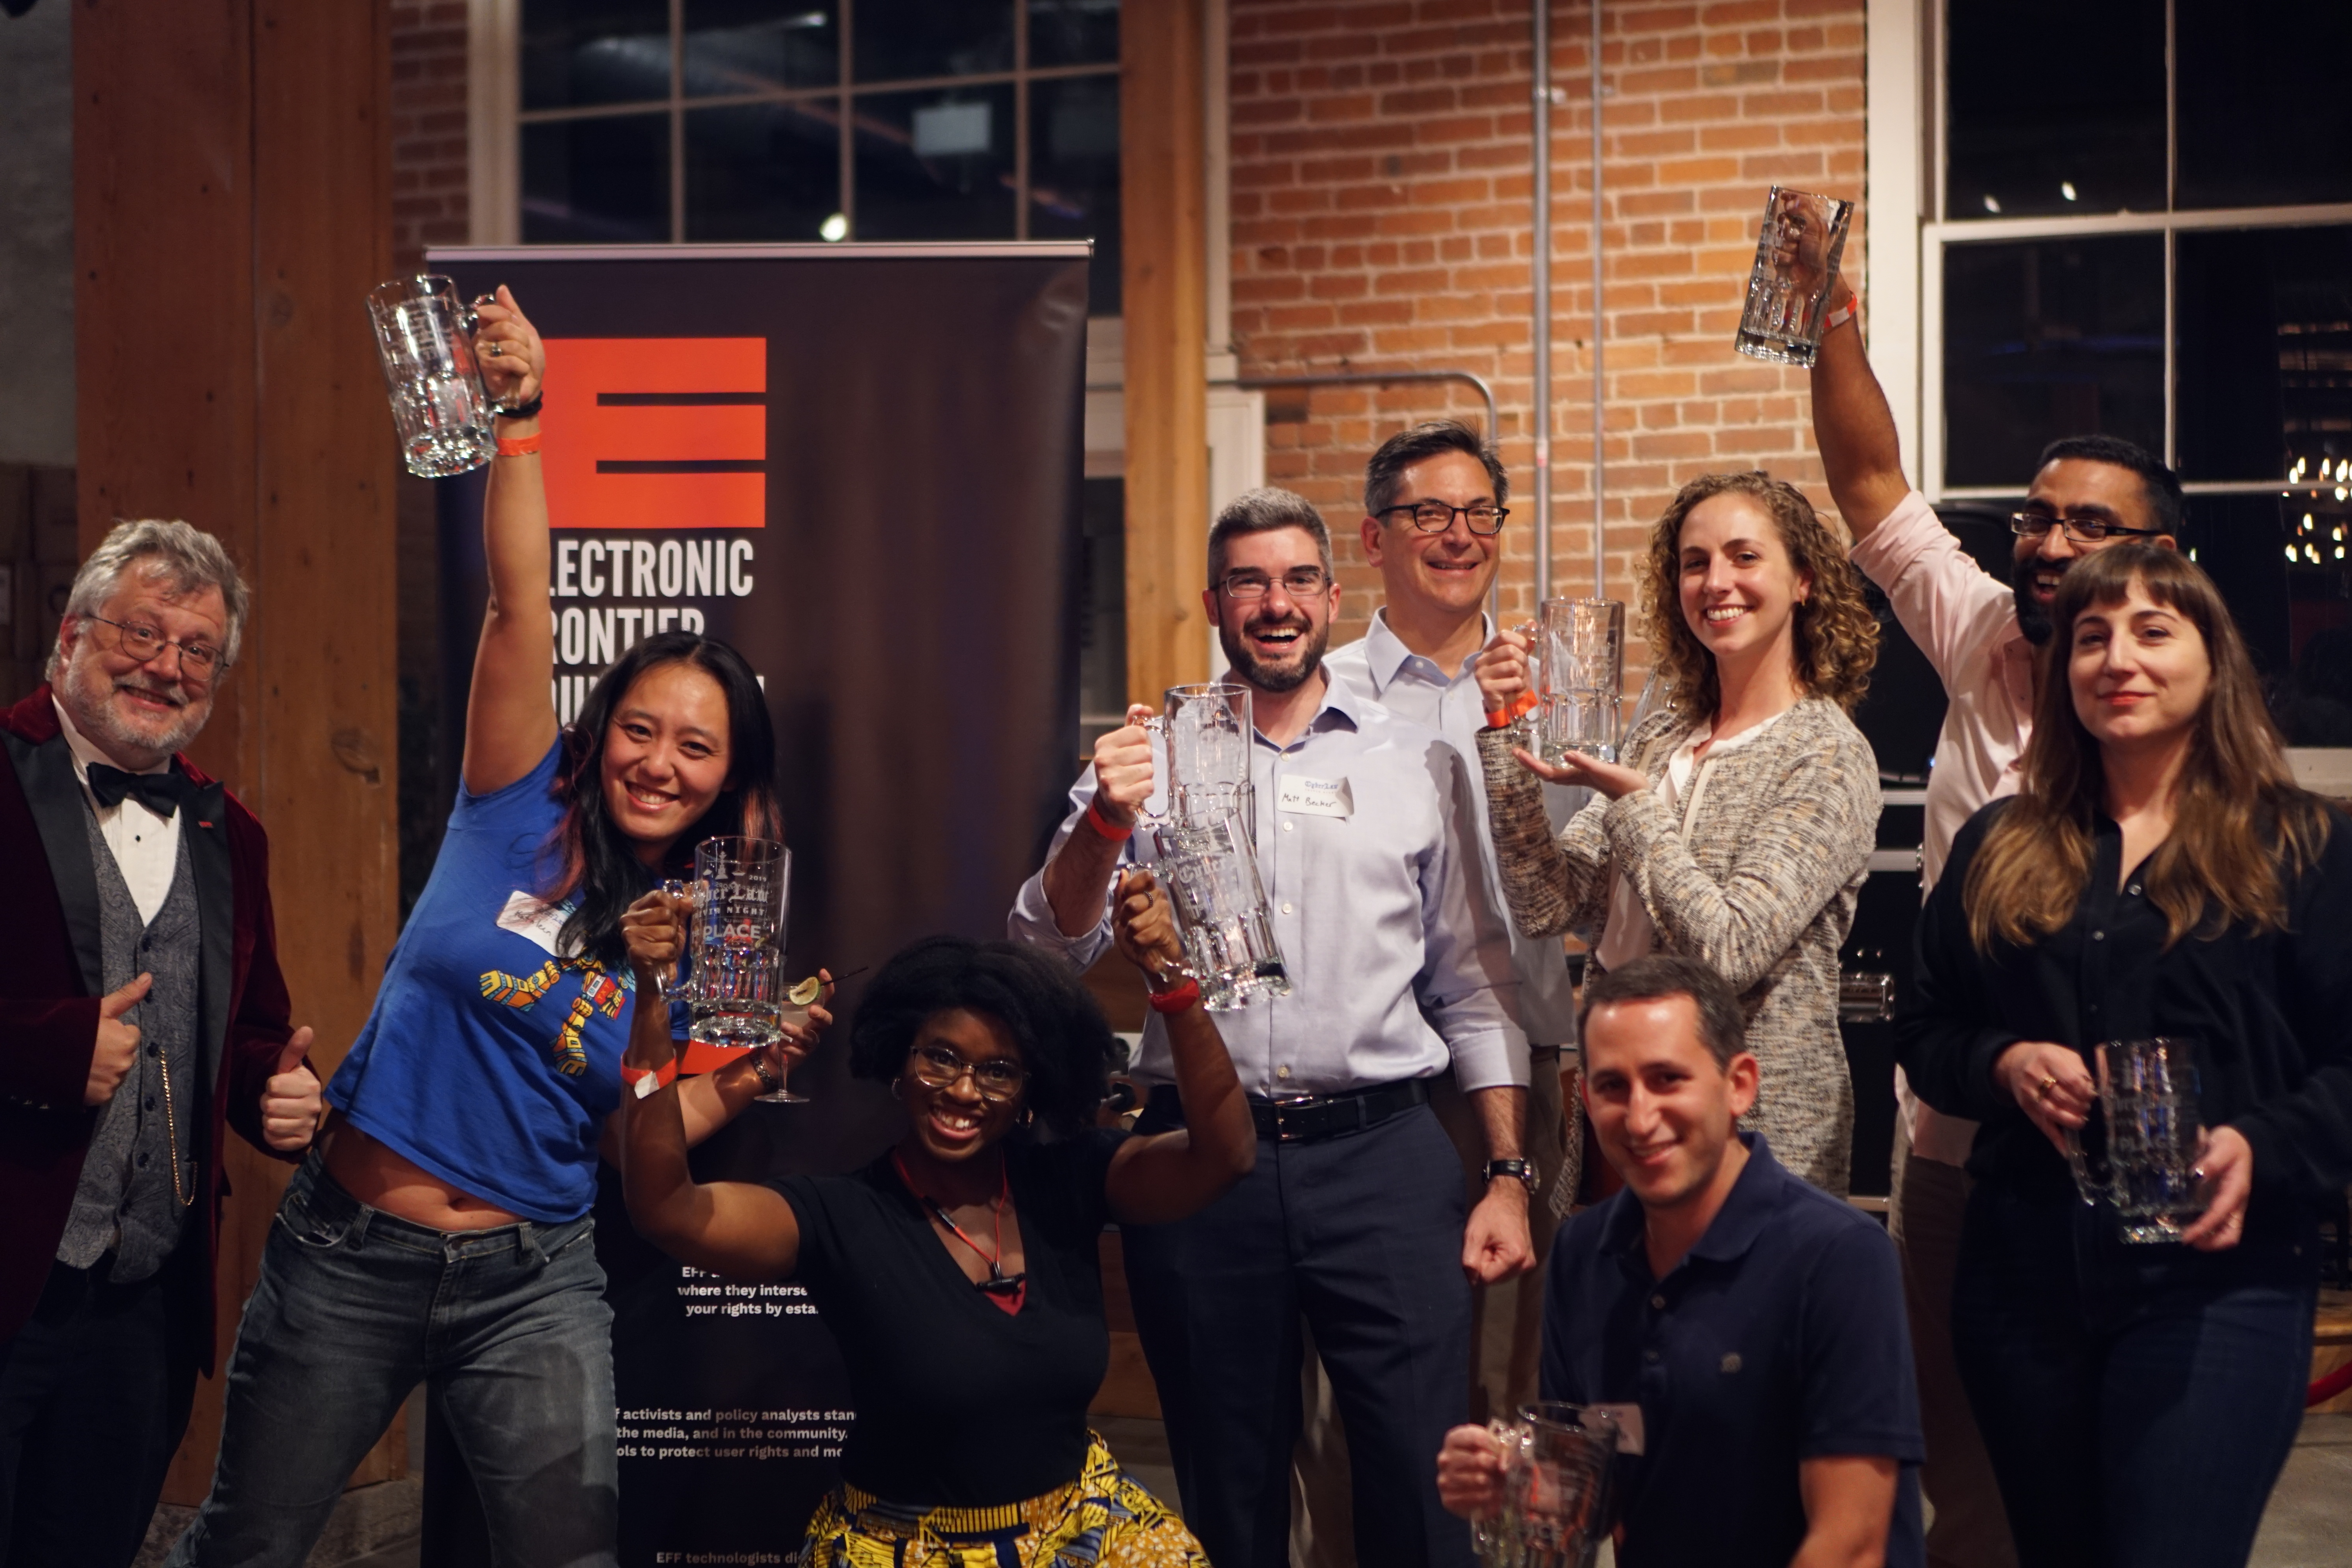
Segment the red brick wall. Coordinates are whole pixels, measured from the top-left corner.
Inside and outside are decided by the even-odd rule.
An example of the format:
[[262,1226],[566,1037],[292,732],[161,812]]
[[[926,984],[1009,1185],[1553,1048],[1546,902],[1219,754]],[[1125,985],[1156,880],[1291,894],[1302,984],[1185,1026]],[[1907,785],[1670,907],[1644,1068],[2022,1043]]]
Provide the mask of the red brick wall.
[[469,237],[467,50],[468,32],[466,0],[395,0],[391,11],[394,261],[403,272],[419,269],[427,245],[465,243]]
[[[1529,11],[1507,0],[1232,0],[1233,330],[1244,374],[1297,374],[1317,370],[1464,367],[1487,377],[1497,392],[1501,445],[1515,487],[1504,581],[1507,616],[1531,605],[1533,495],[1528,205],[1531,199]],[[1609,0],[1604,8],[1606,538],[1611,595],[1632,598],[1628,562],[1677,486],[1704,471],[1760,465],[1798,482],[1828,509],[1808,428],[1802,374],[1739,357],[1730,349],[1767,187],[1777,181],[1858,198],[1864,178],[1864,0],[1728,0],[1721,5]],[[1590,6],[1553,5],[1553,154],[1554,591],[1591,592]],[[1363,460],[1380,439],[1420,417],[1478,413],[1469,393],[1404,386],[1373,393],[1324,392],[1269,408],[1267,481],[1297,489],[1325,508],[1342,541],[1349,608],[1360,617],[1381,596],[1356,542]],[[1858,227],[1845,266],[1861,278]]]

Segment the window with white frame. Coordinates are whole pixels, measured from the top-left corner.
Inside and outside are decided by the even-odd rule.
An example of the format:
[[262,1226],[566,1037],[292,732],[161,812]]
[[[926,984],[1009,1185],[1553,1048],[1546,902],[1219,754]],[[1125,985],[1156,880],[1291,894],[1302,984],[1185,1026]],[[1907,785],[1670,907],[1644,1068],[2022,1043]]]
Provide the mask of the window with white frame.
[[2101,431],[2135,440],[2174,465],[2191,493],[2191,544],[2230,598],[2302,744],[2352,744],[2352,116],[2342,109],[2342,70],[2352,55],[2352,4],[2326,0],[1937,0],[1934,186],[1922,251],[1925,485],[1936,500],[2008,500],[2022,494],[2042,445],[2059,436]]
[[1093,238],[1092,314],[1119,311],[1119,160],[1118,0],[521,0],[514,37],[519,237],[525,242]]

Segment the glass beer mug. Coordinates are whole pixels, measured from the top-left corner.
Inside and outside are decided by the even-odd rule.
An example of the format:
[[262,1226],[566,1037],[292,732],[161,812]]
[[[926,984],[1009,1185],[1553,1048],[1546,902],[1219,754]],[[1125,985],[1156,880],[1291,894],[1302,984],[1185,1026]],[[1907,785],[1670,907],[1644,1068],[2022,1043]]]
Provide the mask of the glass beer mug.
[[425,478],[448,478],[487,464],[495,454],[494,407],[482,383],[472,345],[477,324],[473,310],[458,302],[455,283],[445,276],[421,275],[380,284],[367,296],[374,335],[404,458],[411,473]]
[[1491,1423],[1489,1429],[1503,1444],[1506,1462],[1502,1506],[1496,1514],[1476,1522],[1474,1533],[1481,1568],[1592,1568],[1600,1545],[1611,1531],[1612,1478],[1619,1442],[1618,1418],[1606,1409],[1541,1401],[1522,1406],[1518,1421]]
[[1540,607],[1535,647],[1538,703],[1534,721],[1538,755],[1555,765],[1572,752],[1610,763],[1617,762],[1622,732],[1621,723],[1624,624],[1624,605],[1612,599],[1547,599]]
[[1250,766],[1254,731],[1248,689],[1236,683],[1218,682],[1169,689],[1164,714],[1147,727],[1162,737],[1167,761],[1166,795],[1170,814],[1150,823],[1157,861],[1150,868],[1167,885],[1187,956],[1186,971],[1200,984],[1203,1006],[1212,1011],[1235,1010],[1260,997],[1287,996],[1291,990],[1255,858],[1255,790]]
[[2206,1207],[2196,1170],[2201,1129],[2198,1077],[2189,1042],[2172,1038],[2103,1042],[2096,1049],[2100,1108],[2105,1122],[2109,1194],[2120,1218],[2123,1240],[2133,1243],[2171,1243]]
[[[791,851],[779,842],[738,837],[714,837],[696,845],[693,877],[687,884],[667,883],[667,890],[690,896],[692,906],[680,984],[667,994],[688,1004],[690,1039],[727,1050],[765,1048],[782,1038],[786,1003],[782,946],[788,906]],[[761,1100],[796,1102],[806,1098],[781,1089]]]
[[1734,344],[1739,353],[1771,362],[1808,367],[1815,363],[1823,331],[1826,307],[1853,209],[1853,203],[1776,186],[1769,191],[1743,316]]

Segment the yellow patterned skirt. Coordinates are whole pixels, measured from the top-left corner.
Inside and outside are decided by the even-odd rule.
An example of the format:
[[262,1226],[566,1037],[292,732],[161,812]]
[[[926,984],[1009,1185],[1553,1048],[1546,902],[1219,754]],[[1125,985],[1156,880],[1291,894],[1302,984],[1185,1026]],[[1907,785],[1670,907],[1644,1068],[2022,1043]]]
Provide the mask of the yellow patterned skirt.
[[1100,1437],[1092,1434],[1080,1479],[1025,1502],[986,1508],[914,1510],[887,1502],[844,1482],[824,1498],[810,1523],[802,1560],[803,1568],[1209,1568],[1201,1546],[1172,1510],[1121,1470]]

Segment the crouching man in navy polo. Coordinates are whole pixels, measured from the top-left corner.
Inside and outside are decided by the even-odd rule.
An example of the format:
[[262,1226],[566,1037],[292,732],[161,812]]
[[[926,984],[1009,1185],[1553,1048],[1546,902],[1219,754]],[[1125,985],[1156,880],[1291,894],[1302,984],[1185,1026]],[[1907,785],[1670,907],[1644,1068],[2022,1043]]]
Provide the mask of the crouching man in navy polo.
[[[1582,1026],[1587,1104],[1600,1145],[1626,1189],[1564,1224],[1549,1255],[1541,1384],[1544,1399],[1612,1407],[1621,1419],[1617,1562],[1624,1568],[1706,1563],[1712,1568],[1915,1568],[1925,1562],[1917,1471],[1924,1452],[1896,1255],[1876,1223],[1786,1171],[1759,1135],[1734,1131],[1759,1083],[1736,994],[1712,968],[1690,957],[1657,954],[1597,977],[1587,989]],[[1501,1506],[1502,1448],[1484,1426],[1460,1426],[1448,1433],[1437,1462],[1439,1492],[1451,1510],[1476,1519]]]

